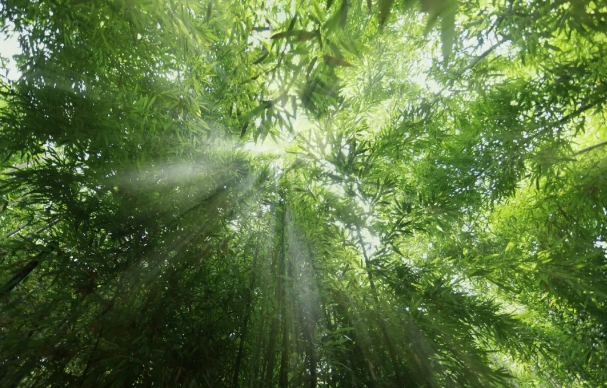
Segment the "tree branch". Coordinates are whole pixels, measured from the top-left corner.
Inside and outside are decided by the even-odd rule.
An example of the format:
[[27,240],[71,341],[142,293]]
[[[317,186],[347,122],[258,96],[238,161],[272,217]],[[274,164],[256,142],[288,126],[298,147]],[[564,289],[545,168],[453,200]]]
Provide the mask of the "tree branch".
[[575,156],[582,154],[607,145],[607,140],[602,142],[601,142],[583,149],[578,151],[573,154]]

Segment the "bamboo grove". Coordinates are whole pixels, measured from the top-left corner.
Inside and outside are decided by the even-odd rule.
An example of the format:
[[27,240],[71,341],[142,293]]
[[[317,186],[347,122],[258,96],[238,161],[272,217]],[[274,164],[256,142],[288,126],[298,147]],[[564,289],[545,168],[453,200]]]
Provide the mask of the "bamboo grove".
[[[0,77],[0,387],[114,387],[139,386],[225,387],[598,387],[607,385],[607,158],[605,112],[607,97],[607,3],[602,0],[308,0],[1,0],[1,34],[18,40],[21,52],[14,57],[19,77]],[[2,73],[12,59],[3,54]]]

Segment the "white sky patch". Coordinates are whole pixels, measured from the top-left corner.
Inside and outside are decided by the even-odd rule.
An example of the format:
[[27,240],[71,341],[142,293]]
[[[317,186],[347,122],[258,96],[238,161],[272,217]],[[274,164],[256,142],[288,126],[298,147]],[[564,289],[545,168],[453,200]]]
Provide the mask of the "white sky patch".
[[[268,29],[269,30],[256,31],[252,31],[250,35],[248,37],[247,44],[251,47],[260,47],[262,41],[268,41],[273,33]],[[257,27],[268,27],[269,29],[269,26],[263,25],[255,26]]]
[[426,54],[421,56],[419,61],[411,63],[412,70],[410,78],[411,82],[415,83],[423,89],[425,89],[432,93],[439,93],[442,89],[439,84],[428,76],[433,63],[433,59],[430,55]]
[[286,146],[290,143],[277,138],[276,140],[269,136],[263,141],[251,141],[246,143],[244,147],[245,150],[255,154],[273,154],[280,155],[284,154]]
[[255,154],[270,154],[280,156],[285,155],[286,151],[295,141],[299,133],[309,130],[312,124],[305,116],[299,116],[293,122],[293,133],[284,137],[279,137],[273,138],[270,134],[263,140],[254,141],[252,140],[243,145],[245,150]]
[[17,34],[7,34],[0,32],[0,55],[2,58],[2,71],[0,71],[0,77],[8,81],[16,81],[21,75],[20,71],[18,70],[16,62],[13,57],[22,53],[18,40]]
[[369,257],[373,256],[379,248],[381,244],[381,239],[377,236],[371,233],[370,229],[364,228],[360,230],[361,238],[366,246],[366,250]]
[[605,255],[607,258],[607,242],[599,240],[597,240],[594,245],[598,248],[603,249],[604,253],[605,251]]

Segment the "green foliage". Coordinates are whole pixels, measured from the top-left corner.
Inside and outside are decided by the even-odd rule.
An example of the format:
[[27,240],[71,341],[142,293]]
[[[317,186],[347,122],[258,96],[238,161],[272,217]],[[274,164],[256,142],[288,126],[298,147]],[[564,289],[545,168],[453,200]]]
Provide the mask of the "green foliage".
[[607,384],[606,195],[607,153],[604,109],[607,101],[606,4],[579,0],[554,2],[424,0],[416,1],[156,1],[6,0],[0,3],[0,32],[17,35],[22,53],[15,57],[20,77],[0,82],[0,381],[2,387],[72,386],[299,387],[597,387]]

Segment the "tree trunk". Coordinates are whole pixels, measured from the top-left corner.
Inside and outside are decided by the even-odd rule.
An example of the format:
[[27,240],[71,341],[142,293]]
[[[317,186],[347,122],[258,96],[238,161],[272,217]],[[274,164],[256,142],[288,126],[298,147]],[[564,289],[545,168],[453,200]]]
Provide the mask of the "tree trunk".
[[[405,386],[403,378],[401,374],[396,352],[396,351],[390,337],[384,321],[378,316],[378,322],[388,349],[388,351],[394,371],[396,380],[396,386],[400,388],[404,388]],[[365,261],[365,266],[374,300],[376,304],[376,308],[379,309],[379,299],[376,287],[373,279],[373,275],[370,268],[369,259],[359,229],[357,229],[359,242]]]
[[274,297],[275,306],[270,333],[268,349],[265,382],[265,387],[274,387],[273,380],[276,352],[276,343],[279,324],[281,319],[285,319],[280,315],[283,311],[283,279],[285,270],[284,243],[284,220],[285,216],[284,207],[284,200],[278,213],[280,233],[279,245],[280,247],[278,261],[278,266],[276,274],[276,278],[275,299]]
[[255,286],[255,282],[259,249],[258,245],[255,250],[252,268],[250,276],[249,287],[246,293],[245,302],[245,307],[246,311],[241,331],[239,347],[237,358],[235,365],[232,383],[233,388],[238,388],[238,379],[244,350],[244,346],[246,339],[249,319],[251,314],[252,296],[252,292]]

